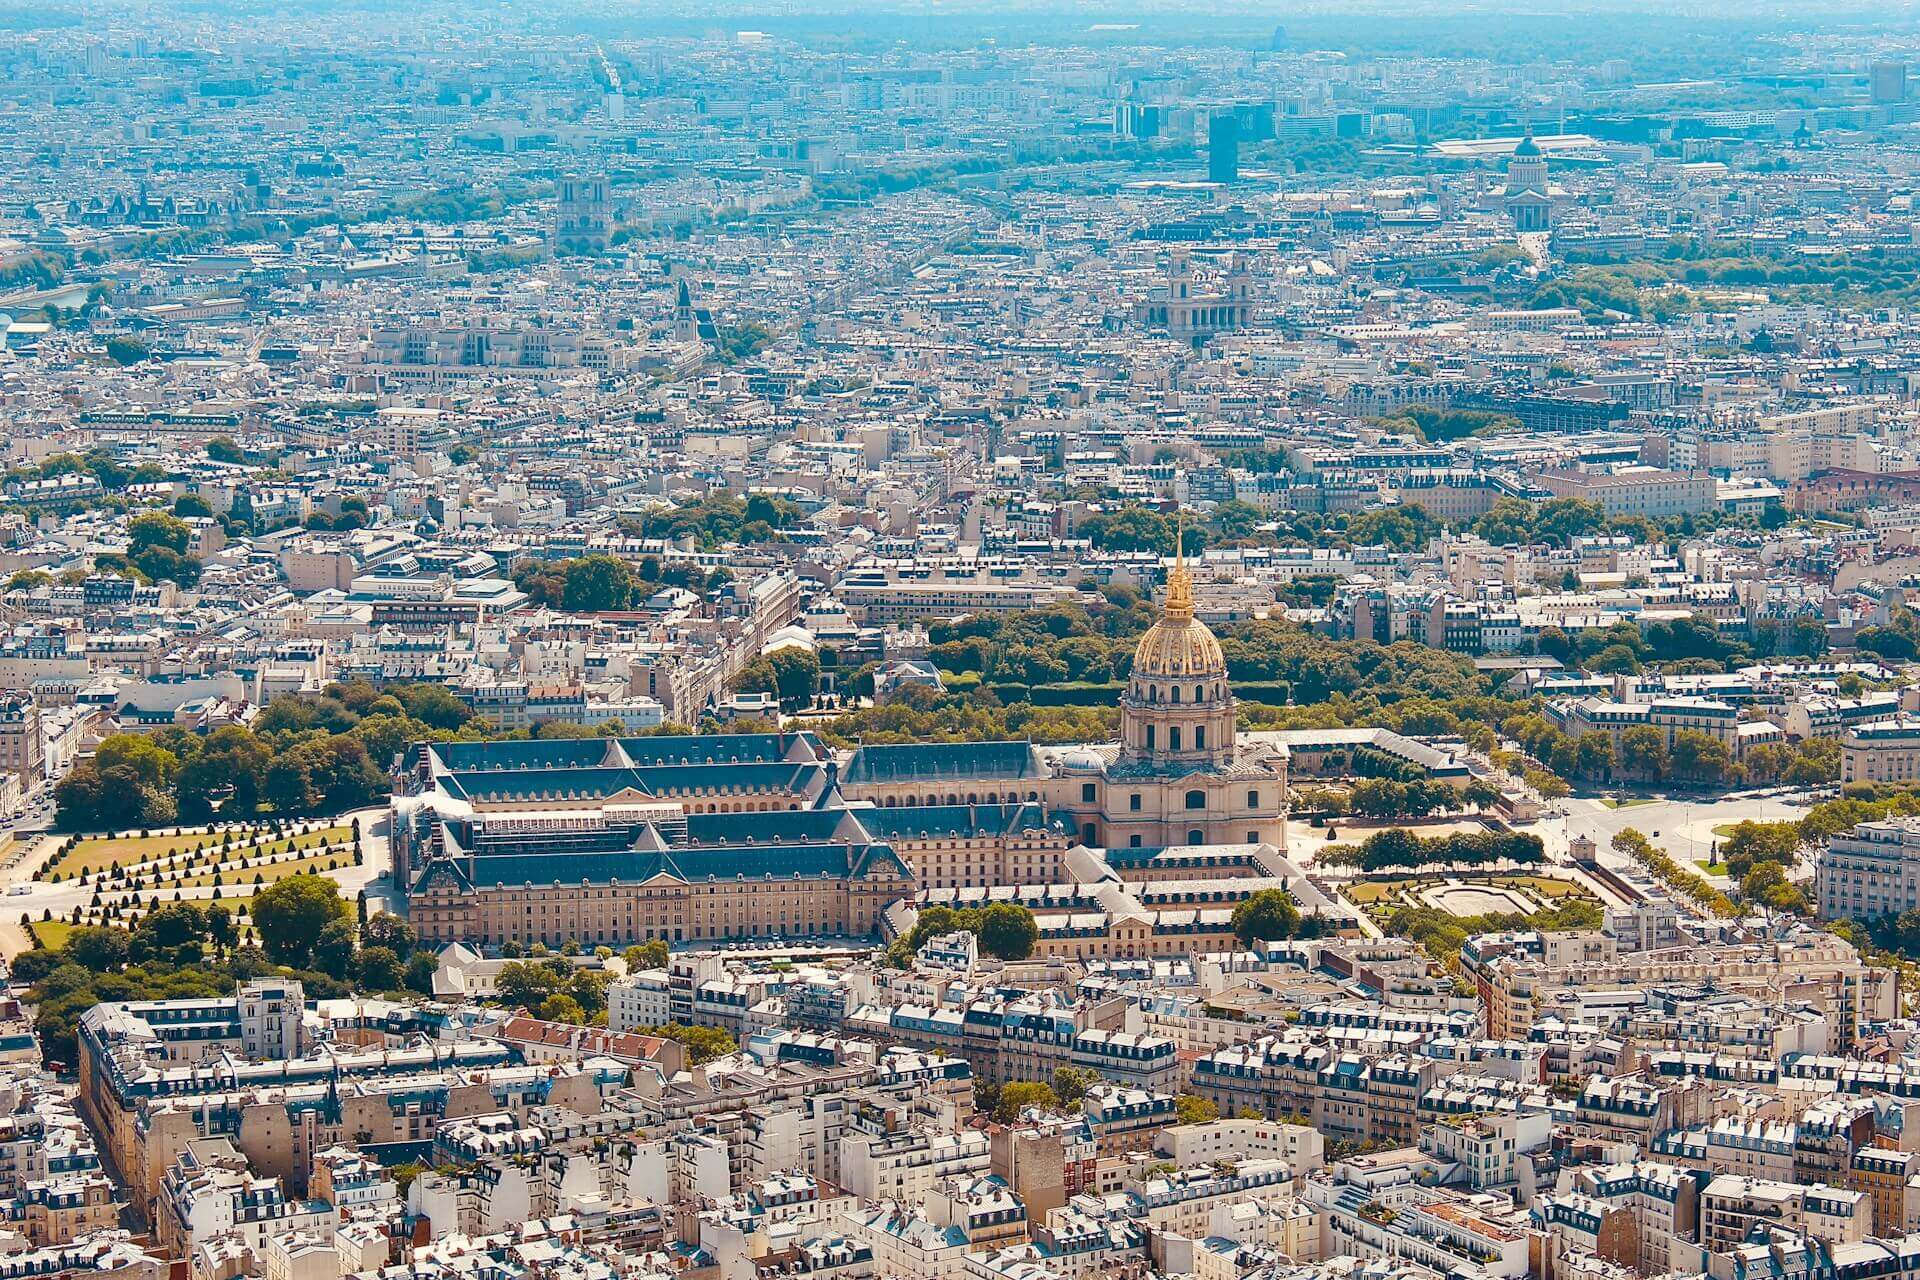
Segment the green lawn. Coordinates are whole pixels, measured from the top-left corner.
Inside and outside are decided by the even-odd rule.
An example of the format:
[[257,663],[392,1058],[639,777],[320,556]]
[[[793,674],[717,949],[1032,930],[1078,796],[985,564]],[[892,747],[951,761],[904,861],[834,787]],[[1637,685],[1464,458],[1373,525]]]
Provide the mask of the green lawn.
[[[215,905],[223,906],[242,926],[251,924],[251,912],[255,897],[249,885],[230,893],[223,888],[222,893],[228,895],[216,900],[208,898],[183,899],[204,910]],[[136,895],[139,912],[144,913],[147,909],[148,894]],[[170,893],[158,894],[160,906],[170,905],[173,901]],[[136,922],[123,918],[118,921],[110,922],[125,928],[132,928]],[[52,922],[62,929],[70,930],[74,927],[70,923]],[[247,908],[248,916],[244,921],[239,919],[241,907]],[[33,928],[37,930],[48,926],[34,923]]]
[[[64,879],[80,874],[107,869],[117,862],[125,869],[175,854],[190,853],[203,843],[207,844],[206,855],[212,855],[220,839],[218,835],[195,834],[182,836],[150,836],[98,837],[82,839],[68,852],[55,859],[38,877],[43,880],[56,873]],[[351,841],[351,826],[333,826],[295,837],[284,837],[245,851],[248,857],[308,848],[320,843]]]
[[1695,860],[1695,864],[1707,875],[1727,875],[1726,863],[1710,860]]
[[1394,896],[1412,882],[1405,880],[1392,880],[1373,882],[1352,882],[1344,887],[1344,895],[1356,905],[1367,906],[1383,901]]
[[199,842],[210,837],[203,835],[153,836],[97,837],[80,839],[69,852],[60,855],[40,872],[42,880],[56,873],[64,877],[105,869],[117,861],[123,866],[192,850]]
[[[1401,904],[1401,897],[1425,885],[1442,883],[1447,877],[1443,875],[1417,875],[1377,881],[1355,881],[1342,886],[1341,892],[1350,902],[1366,911],[1380,924]],[[1494,885],[1522,889],[1550,903],[1560,900],[1591,897],[1583,887],[1572,881],[1544,875],[1509,874],[1485,876],[1456,876],[1464,884]]]
[[[27,927],[37,945],[51,950],[61,948],[77,926],[64,920],[30,922]],[[218,903],[236,917],[236,922],[243,934],[251,927],[251,913],[254,896],[250,894],[244,897],[224,897]],[[215,904],[201,899],[196,905],[205,908]],[[239,918],[243,905],[249,914],[243,919]],[[171,899],[163,897],[161,901],[164,906]]]
[[1716,825],[1711,829],[1714,836],[1724,839],[1733,837],[1737,824],[1723,824]]
[[[337,863],[337,870],[353,866],[351,847],[335,852],[263,866],[221,872],[222,887],[252,886],[256,875],[262,877],[262,883],[272,883],[280,879],[303,873],[325,874],[329,862]],[[168,880],[166,889],[185,887],[205,887],[215,884],[213,873],[204,873],[184,878],[177,882]]]
[[30,923],[29,930],[37,945],[49,949],[57,949],[62,946],[76,926],[64,921],[39,921]]
[[1581,886],[1571,881],[1543,876],[1516,875],[1495,878],[1494,883],[1524,889],[1549,899],[1588,896]]

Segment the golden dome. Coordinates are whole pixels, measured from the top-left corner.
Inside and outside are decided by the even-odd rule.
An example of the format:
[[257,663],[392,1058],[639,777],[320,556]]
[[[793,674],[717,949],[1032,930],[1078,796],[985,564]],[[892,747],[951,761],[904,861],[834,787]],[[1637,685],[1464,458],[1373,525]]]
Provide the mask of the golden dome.
[[1160,679],[1223,678],[1227,668],[1220,645],[1209,629],[1195,618],[1191,576],[1184,563],[1184,555],[1177,555],[1176,564],[1168,578],[1168,591],[1161,616],[1140,639],[1135,652],[1131,675],[1136,679]]

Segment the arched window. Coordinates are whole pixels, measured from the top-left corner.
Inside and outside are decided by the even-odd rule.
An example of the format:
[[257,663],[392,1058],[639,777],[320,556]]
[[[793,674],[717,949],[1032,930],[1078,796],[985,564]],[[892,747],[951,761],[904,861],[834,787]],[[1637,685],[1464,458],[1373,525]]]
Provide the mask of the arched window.
[[1202,790],[1195,790],[1187,791],[1185,800],[1186,808],[1191,810],[1204,809],[1206,805],[1206,793]]
[[1157,686],[1149,685],[1147,689],[1147,701],[1150,703],[1157,703],[1158,699],[1158,691]]
[[1180,702],[1180,687],[1176,685],[1170,687],[1170,702],[1177,704]]
[[1190,829],[1187,833],[1186,842],[1192,845],[1204,844],[1204,833],[1199,829]]
[[1205,687],[1196,685],[1194,693],[1194,700],[1197,702],[1204,702],[1206,698]]

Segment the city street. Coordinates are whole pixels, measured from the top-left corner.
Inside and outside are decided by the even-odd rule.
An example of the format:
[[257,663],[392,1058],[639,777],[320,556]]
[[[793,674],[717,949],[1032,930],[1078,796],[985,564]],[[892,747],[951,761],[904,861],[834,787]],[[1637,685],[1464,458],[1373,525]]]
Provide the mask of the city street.
[[1556,802],[1563,814],[1543,819],[1531,828],[1543,836],[1551,858],[1563,859],[1572,838],[1583,834],[1594,841],[1603,866],[1624,866],[1627,860],[1612,852],[1612,839],[1623,830],[1636,828],[1683,865],[1710,862],[1717,839],[1713,829],[1745,821],[1772,822],[1797,820],[1805,815],[1818,789],[1787,792],[1776,790],[1765,793],[1739,793],[1717,799],[1692,797],[1631,801],[1613,808],[1596,799],[1569,797]]

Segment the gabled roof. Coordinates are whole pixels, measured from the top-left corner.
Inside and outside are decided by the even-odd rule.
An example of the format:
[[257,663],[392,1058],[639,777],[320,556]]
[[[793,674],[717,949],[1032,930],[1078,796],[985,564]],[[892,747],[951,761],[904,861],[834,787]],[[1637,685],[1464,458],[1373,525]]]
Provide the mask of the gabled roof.
[[911,874],[905,863],[890,846],[880,843],[866,845],[859,852],[848,872],[852,877],[889,878],[906,878]]
[[957,784],[1001,780],[1040,779],[1047,775],[1031,744],[1025,740],[861,746],[854,752],[841,779],[843,783],[951,782]]
[[453,859],[435,858],[429,862],[420,874],[409,892],[415,895],[422,895],[437,889],[461,893],[469,892],[473,886],[462,865]]

